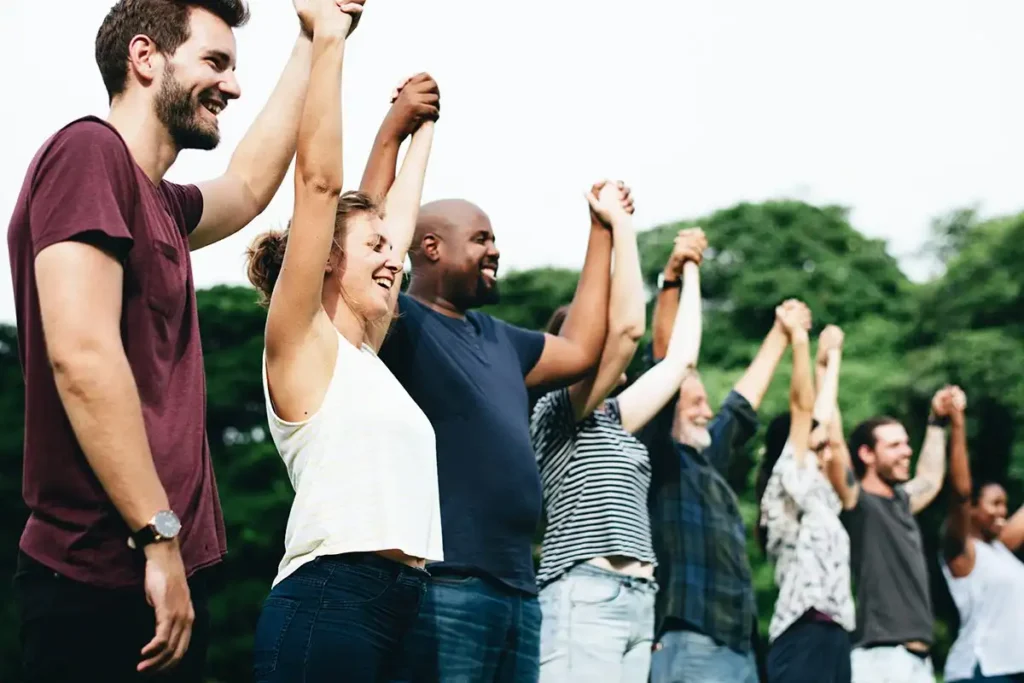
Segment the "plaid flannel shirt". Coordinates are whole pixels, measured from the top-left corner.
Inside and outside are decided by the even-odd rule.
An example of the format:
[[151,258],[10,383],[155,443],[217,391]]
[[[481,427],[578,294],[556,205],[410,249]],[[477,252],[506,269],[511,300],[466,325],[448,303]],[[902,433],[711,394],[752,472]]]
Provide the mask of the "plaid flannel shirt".
[[676,406],[672,401],[642,432],[641,440],[649,449],[653,471],[649,497],[654,546],[658,561],[656,579],[659,585],[656,607],[656,627],[660,635],[666,619],[697,631],[738,652],[745,653],[752,649],[752,632],[756,617],[756,606],[744,526],[735,494],[724,477],[731,456],[757,432],[758,416],[747,400],[737,392],[731,392],[708,427],[712,438],[710,446],[702,452],[676,442],[670,434]]

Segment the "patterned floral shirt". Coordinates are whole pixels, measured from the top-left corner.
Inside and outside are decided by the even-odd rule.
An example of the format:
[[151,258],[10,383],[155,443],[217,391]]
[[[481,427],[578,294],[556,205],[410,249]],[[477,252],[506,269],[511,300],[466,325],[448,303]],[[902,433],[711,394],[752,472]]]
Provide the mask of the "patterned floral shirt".
[[840,499],[819,467],[816,455],[808,451],[802,467],[798,463],[788,442],[773,469],[761,503],[762,525],[767,529],[767,553],[775,561],[775,579],[779,592],[769,630],[769,640],[773,641],[812,608],[822,612],[848,631],[855,629],[855,614],[850,582],[850,540],[839,518],[842,507]]

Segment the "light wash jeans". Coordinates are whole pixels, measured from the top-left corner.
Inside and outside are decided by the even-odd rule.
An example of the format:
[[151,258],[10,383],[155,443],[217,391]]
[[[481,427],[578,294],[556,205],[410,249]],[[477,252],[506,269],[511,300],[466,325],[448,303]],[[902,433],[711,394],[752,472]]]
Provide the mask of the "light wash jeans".
[[852,673],[852,683],[934,683],[935,679],[931,658],[922,659],[901,646],[880,646],[869,648],[854,648],[851,655]]
[[540,683],[592,683],[596,681],[612,683],[646,683],[648,679],[654,628],[654,606],[657,587],[653,580],[631,577],[587,564],[579,564],[560,579],[546,586],[539,595],[542,613]]
[[651,683],[758,683],[757,665],[753,651],[742,654],[716,642],[708,636],[694,631],[666,631],[659,641],[661,648],[653,654],[651,666]]

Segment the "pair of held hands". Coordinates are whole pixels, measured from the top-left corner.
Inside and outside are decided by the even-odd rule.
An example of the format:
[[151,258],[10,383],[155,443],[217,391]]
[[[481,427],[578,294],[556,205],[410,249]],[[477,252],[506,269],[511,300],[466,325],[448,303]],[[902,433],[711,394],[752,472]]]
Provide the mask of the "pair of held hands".
[[[428,73],[419,73],[404,80],[391,92],[391,107],[383,127],[385,133],[399,142],[411,135],[426,121],[438,121],[440,109],[440,95],[438,85]],[[359,23],[366,0],[292,0],[303,31],[307,36],[313,36],[318,30],[347,36],[354,32]]]

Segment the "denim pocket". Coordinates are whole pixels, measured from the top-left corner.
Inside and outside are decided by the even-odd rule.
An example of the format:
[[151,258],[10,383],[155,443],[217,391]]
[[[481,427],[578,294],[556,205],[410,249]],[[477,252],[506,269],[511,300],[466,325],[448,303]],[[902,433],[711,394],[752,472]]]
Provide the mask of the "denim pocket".
[[620,594],[623,588],[622,584],[619,580],[585,576],[570,576],[570,599],[573,604],[592,605],[609,603],[615,600]]
[[276,671],[281,647],[288,629],[300,604],[297,600],[272,595],[265,600],[257,625],[254,644],[254,677],[257,683],[262,683],[265,677]]
[[389,573],[370,567],[366,567],[356,564],[341,564],[335,569],[324,588],[321,604],[322,609],[343,609],[367,605],[385,596],[396,584],[399,578],[399,572]]

